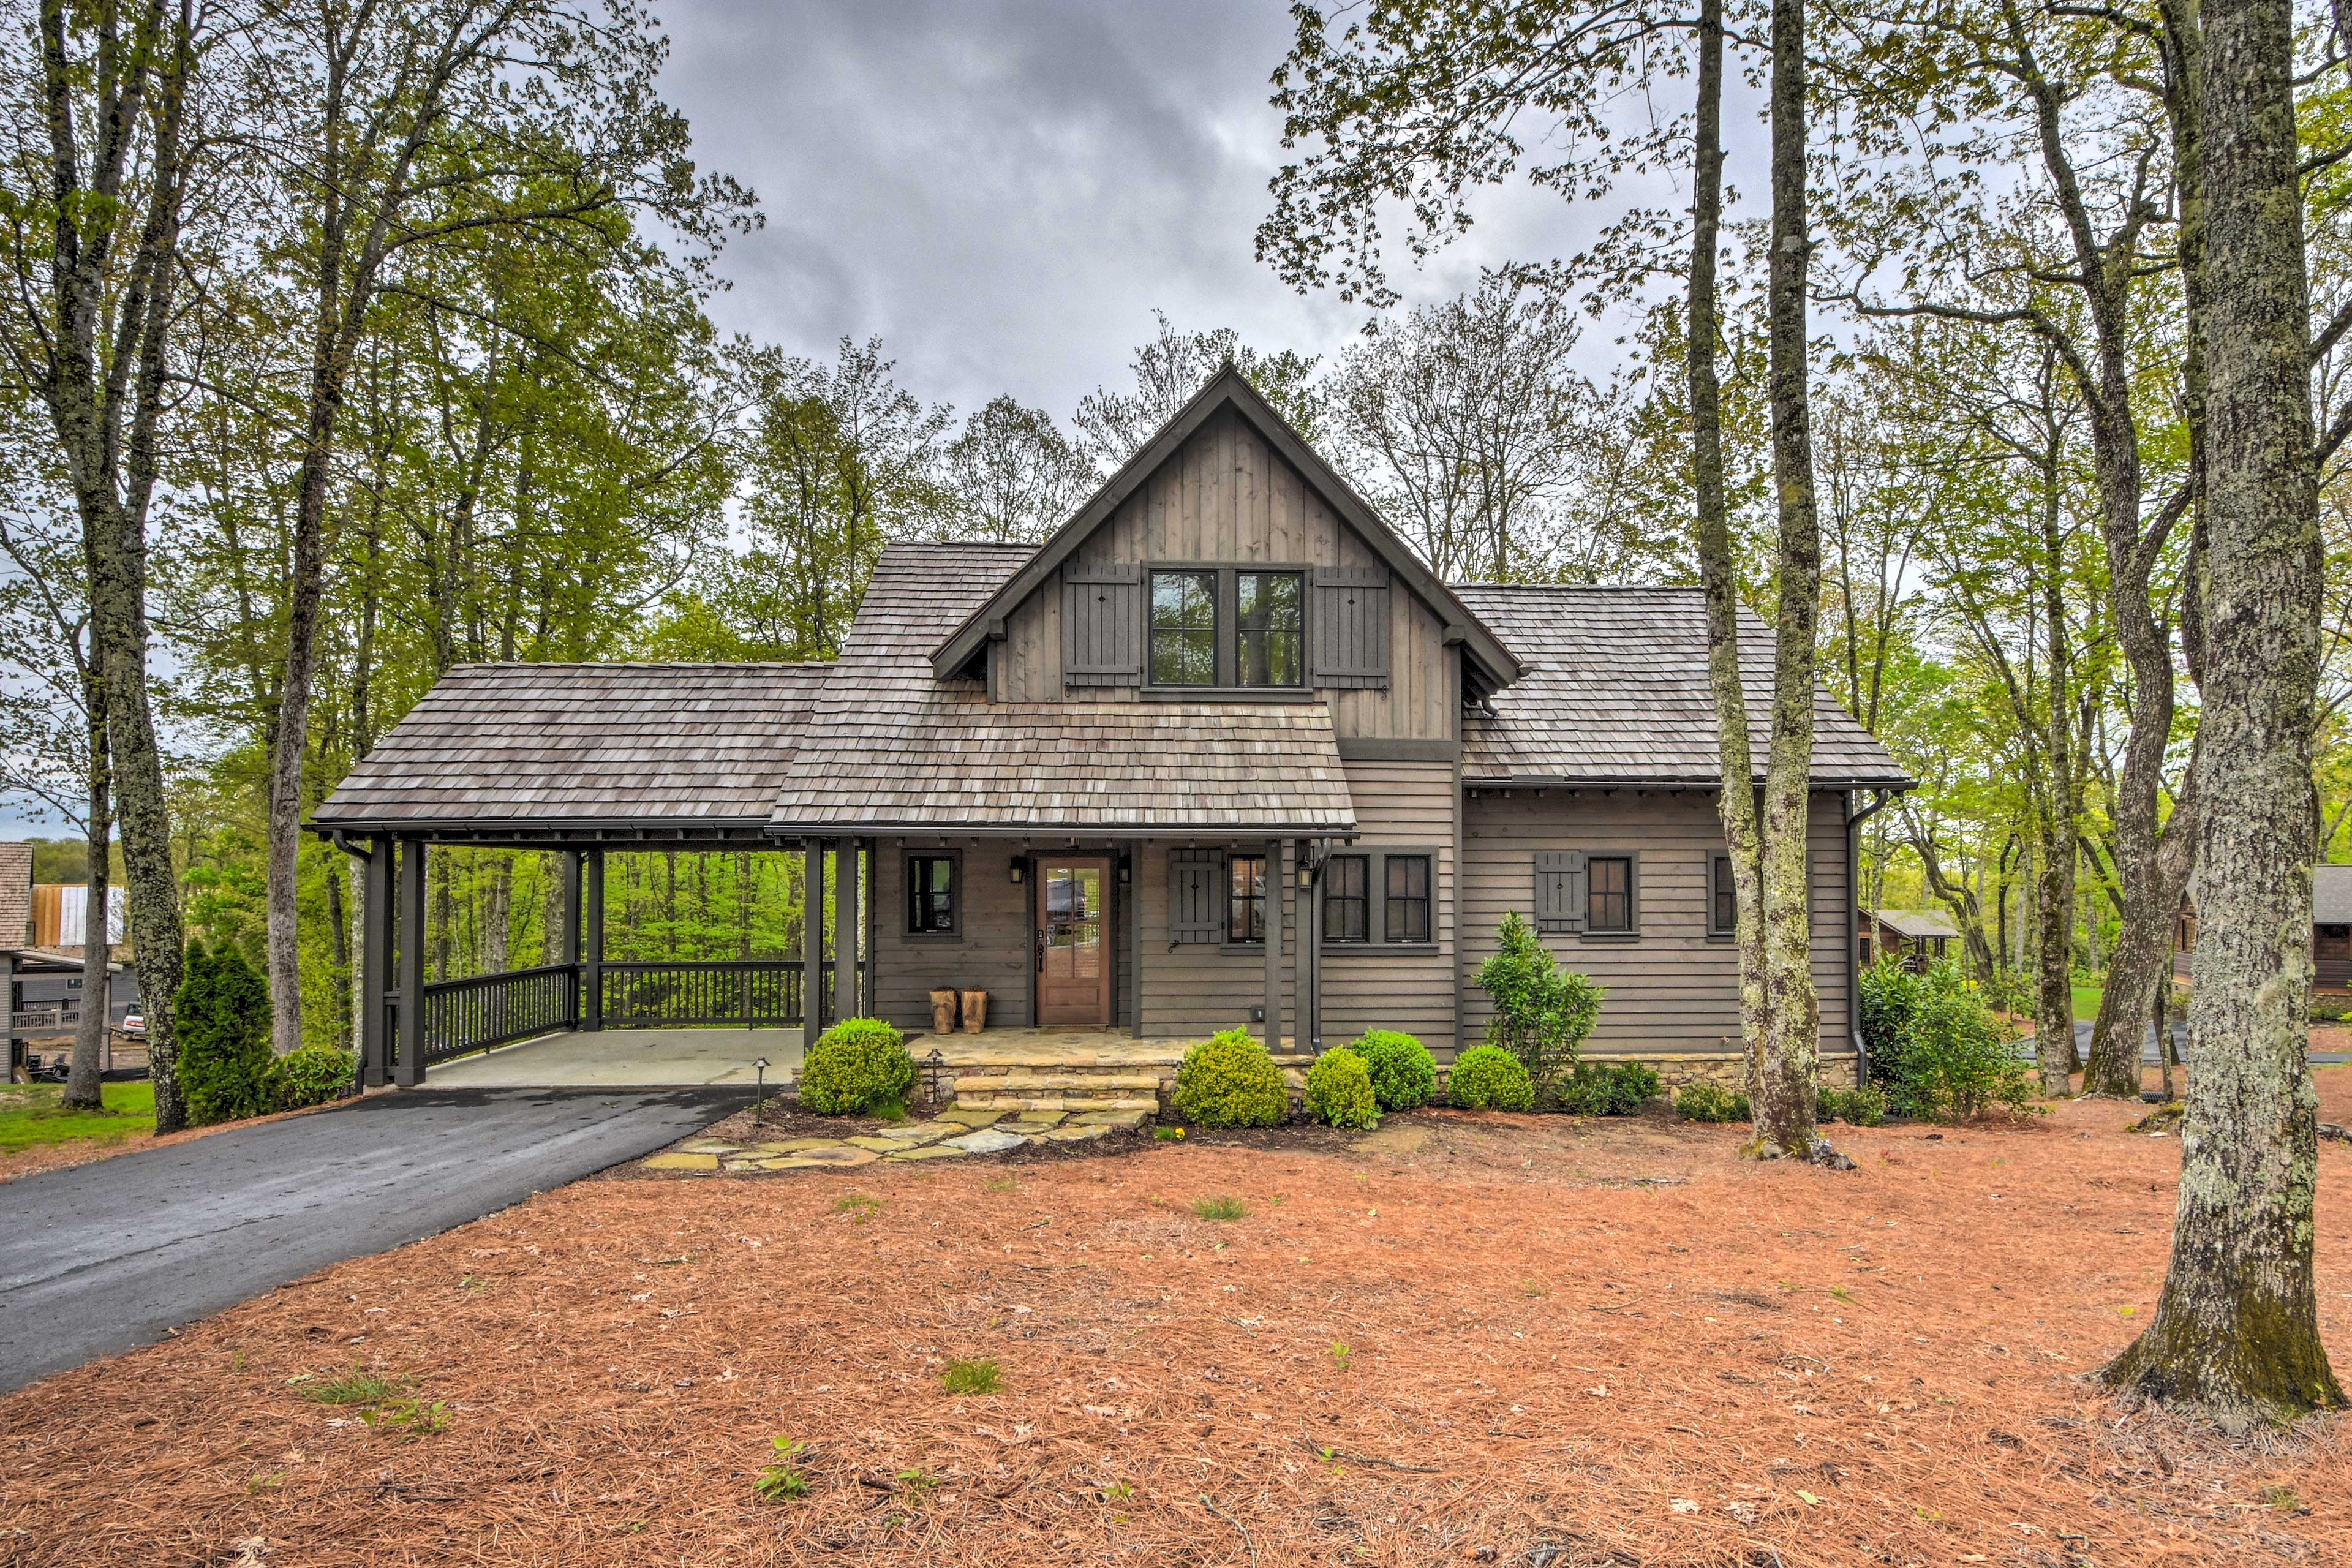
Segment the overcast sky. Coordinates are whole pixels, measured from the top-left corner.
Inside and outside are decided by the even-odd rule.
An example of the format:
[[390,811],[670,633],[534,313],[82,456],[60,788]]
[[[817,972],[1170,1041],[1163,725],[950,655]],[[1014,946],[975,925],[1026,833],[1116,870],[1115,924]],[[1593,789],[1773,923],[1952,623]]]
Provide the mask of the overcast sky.
[[[1362,312],[1331,299],[1300,299],[1253,258],[1252,243],[1282,151],[1267,79],[1293,37],[1284,0],[667,0],[659,12],[675,46],[664,91],[690,118],[702,163],[750,183],[768,216],[765,230],[730,245],[720,265],[733,289],[714,306],[722,327],[822,357],[842,335],[882,335],[911,391],[968,410],[1002,391],[1066,420],[1084,392],[1122,379],[1134,345],[1151,336],[1155,306],[1186,331],[1232,325],[1253,345],[1328,353],[1361,324]],[[1579,216],[1550,196],[1511,192],[1488,202],[1478,229],[1408,292],[1448,296],[1474,279],[1482,260],[1552,257],[1574,248]]]

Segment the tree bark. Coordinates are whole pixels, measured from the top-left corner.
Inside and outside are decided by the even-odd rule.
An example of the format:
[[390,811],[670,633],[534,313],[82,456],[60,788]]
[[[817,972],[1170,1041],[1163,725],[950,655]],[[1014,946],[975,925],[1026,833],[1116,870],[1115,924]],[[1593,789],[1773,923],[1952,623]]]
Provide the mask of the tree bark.
[[2313,1254],[2316,1097],[2308,1065],[2305,1016],[2312,984],[2310,848],[2317,805],[2311,772],[2323,575],[2307,367],[2307,305],[2294,89],[2294,13],[2287,0],[2208,0],[2202,18],[2200,173],[2205,204],[2207,281],[2206,571],[2201,730],[2200,926],[2190,1006],[2192,1060],[2182,1124],[2181,1168],[2170,1268],[2148,1329],[2103,1370],[2105,1380],[2131,1394],[2239,1429],[2346,1404],[2317,1331]]
[[87,678],[84,682],[89,771],[86,826],[87,865],[82,999],[62,1104],[68,1110],[102,1110],[103,1055],[110,1019],[110,952],[109,911],[111,833],[111,805],[103,684]]
[[1710,688],[1717,717],[1719,777],[1718,806],[1733,875],[1743,1045],[1751,1098],[1765,1058],[1765,980],[1760,831],[1750,738],[1740,663],[1737,567],[1729,533],[1723,461],[1718,347],[1717,254],[1721,217],[1724,153],[1721,137],[1723,41],[1721,0],[1701,0],[1698,16],[1693,212],[1685,353],[1692,426],[1696,549],[1707,619]]
[[1807,207],[1805,0],[1774,0],[1770,27],[1771,218],[1768,283],[1768,379],[1778,513],[1779,591],[1772,720],[1764,794],[1762,880],[1765,1020],[1763,1051],[1752,1096],[1754,1153],[1822,1157],[1826,1152],[1814,1125],[1820,1005],[1811,980],[1808,862],[1821,550],[1811,445],[1806,292],[1811,245]]

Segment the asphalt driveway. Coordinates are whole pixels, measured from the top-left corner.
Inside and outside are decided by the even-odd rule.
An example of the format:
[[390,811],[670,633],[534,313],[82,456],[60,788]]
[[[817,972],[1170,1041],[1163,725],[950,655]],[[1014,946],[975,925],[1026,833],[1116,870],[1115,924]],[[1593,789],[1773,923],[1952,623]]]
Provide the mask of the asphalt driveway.
[[420,1239],[658,1148],[715,1121],[751,1099],[740,1089],[661,1090],[416,1090],[371,1096],[345,1106],[0,1184],[0,1394],[93,1358],[153,1342],[171,1330],[339,1261]]

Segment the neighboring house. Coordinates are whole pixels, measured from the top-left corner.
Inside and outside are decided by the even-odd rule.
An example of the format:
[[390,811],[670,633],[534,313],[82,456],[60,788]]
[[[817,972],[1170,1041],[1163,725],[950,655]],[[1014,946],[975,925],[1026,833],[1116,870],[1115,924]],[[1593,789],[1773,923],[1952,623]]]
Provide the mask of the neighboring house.
[[[33,889],[32,945],[46,948],[79,948],[86,940],[86,920],[89,903],[89,889],[86,884],[36,884]],[[120,946],[125,941],[127,890],[118,885],[108,888],[108,945]]]
[[[2314,897],[2312,940],[2315,985],[2321,989],[2337,991],[2352,989],[2352,864],[2316,863],[2313,868]],[[2178,978],[2189,978],[2200,922],[2192,901],[2186,897],[2175,922],[2173,970]]]
[[[807,665],[472,665],[450,671],[335,789],[311,826],[369,858],[367,1023],[384,1019],[394,918],[412,936],[396,978],[426,999],[399,1020],[404,1082],[416,1061],[552,1023],[781,1021],[860,1010],[927,1029],[935,987],[988,990],[992,1026],[1097,1029],[1179,1041],[1244,1025],[1323,1047],[1377,1026],[1410,1030],[1444,1055],[1480,1037],[1488,1012],[1474,979],[1509,910],[1535,921],[1562,961],[1607,987],[1591,1052],[1736,1071],[1740,1017],[1702,598],[1697,589],[1446,584],[1439,580],[1229,366],[1044,546],[899,544],[886,551],[836,661]],[[833,924],[863,963],[836,970],[816,929],[796,962],[735,965],[604,964],[598,944],[603,848],[799,849],[820,878],[828,860],[866,868],[832,889]],[[564,849],[577,952],[488,1023],[489,980],[423,984],[424,862],[409,847],[428,840]],[[1853,1081],[1853,871],[1858,819],[1912,780],[1825,694],[1817,696],[1811,841],[1814,962],[1825,1076]],[[1770,636],[1749,617],[1742,644],[1752,712],[1769,705]]]
[[0,843],[0,994],[12,998],[5,1023],[0,1023],[0,1083],[13,1083],[18,1079],[20,1064],[13,1000],[18,956],[31,942],[32,845],[26,843]]
[[1858,911],[1858,959],[1864,966],[1885,955],[1900,958],[1913,970],[1923,969],[1949,956],[1952,943],[1962,935],[1948,913],[1938,910],[1881,910]]
[[[29,1013],[64,1013],[77,1016],[85,992],[83,955],[79,948],[31,947],[17,955],[13,1004],[17,1010]],[[136,968],[121,962],[109,963],[110,1024],[119,1026],[125,1016],[141,1010]]]

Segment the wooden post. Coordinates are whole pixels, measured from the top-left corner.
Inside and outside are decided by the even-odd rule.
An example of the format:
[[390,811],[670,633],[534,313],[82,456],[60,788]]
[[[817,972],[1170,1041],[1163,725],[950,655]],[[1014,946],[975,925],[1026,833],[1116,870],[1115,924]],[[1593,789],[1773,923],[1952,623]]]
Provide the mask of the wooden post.
[[5,1002],[7,1012],[0,1019],[0,1082],[14,1084],[16,1080],[16,1039],[14,1025],[15,1001],[14,966],[15,955],[13,951],[0,950],[0,1002]]
[[426,844],[414,838],[401,841],[398,871],[396,962],[400,991],[397,1058],[394,1079],[402,1088],[415,1088],[423,1084],[425,1046],[424,986],[426,919]]
[[1265,1039],[1269,1051],[1280,1052],[1283,994],[1282,970],[1284,910],[1290,874],[1286,864],[1289,840],[1270,841],[1265,849]]
[[604,861],[601,847],[583,851],[583,939],[584,946],[582,966],[583,986],[582,1027],[592,1032],[603,1028],[603,997],[602,985],[604,943]]
[[582,941],[584,851],[567,847],[561,853],[561,908],[563,925],[556,945],[556,963],[570,966],[568,984],[570,995],[569,1022],[576,1029],[585,1016],[584,1000],[585,991],[580,968],[583,957]]
[[801,998],[802,1026],[804,1047],[814,1042],[822,1028],[823,1000],[824,994],[823,969],[825,871],[824,840],[811,837],[803,840],[803,973]]
[[[1301,888],[1301,960],[1297,1032],[1302,1052],[1320,1056],[1320,951],[1322,943],[1322,901],[1319,889],[1321,868],[1318,866],[1307,885]],[[1312,856],[1312,851],[1302,845],[1302,852]]]
[[859,858],[857,839],[845,837],[836,841],[836,860],[835,869],[835,1017],[837,1021],[858,1016],[857,959],[858,955]]
[[371,839],[362,869],[365,891],[361,938],[359,997],[363,1088],[379,1088],[387,1082],[388,1039],[386,1027],[389,993],[394,989],[393,960],[395,910],[394,892],[395,840],[381,836]]

